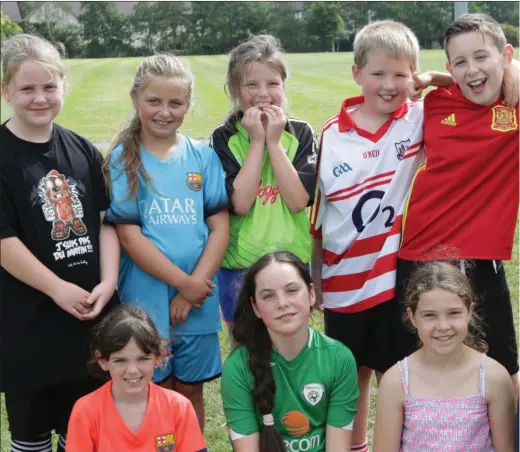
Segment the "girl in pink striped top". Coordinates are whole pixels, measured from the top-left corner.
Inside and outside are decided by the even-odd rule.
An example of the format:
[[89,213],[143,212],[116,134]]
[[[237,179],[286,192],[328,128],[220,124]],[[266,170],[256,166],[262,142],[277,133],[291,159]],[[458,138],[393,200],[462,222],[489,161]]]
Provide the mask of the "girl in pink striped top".
[[409,283],[406,300],[407,312],[407,321],[417,332],[421,345],[418,351],[396,364],[384,376],[379,387],[373,452],[511,452],[513,448],[514,417],[515,413],[512,382],[507,372],[499,363],[485,355],[488,346],[481,338],[482,334],[476,322],[474,295],[466,277],[459,269],[447,263],[431,262],[418,269]]

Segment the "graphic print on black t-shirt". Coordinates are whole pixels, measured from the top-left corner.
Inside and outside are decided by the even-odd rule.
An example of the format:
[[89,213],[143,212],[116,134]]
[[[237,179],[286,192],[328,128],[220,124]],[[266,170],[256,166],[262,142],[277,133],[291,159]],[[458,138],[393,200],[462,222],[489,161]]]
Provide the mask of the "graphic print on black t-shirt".
[[53,168],[39,182],[36,188],[36,194],[33,188],[32,202],[40,205],[45,219],[53,225],[50,235],[53,240],[57,241],[53,255],[54,261],[93,252],[93,248],[90,238],[87,234],[87,228],[82,219],[84,215],[82,203],[79,198],[81,193],[85,191],[81,183],[70,177],[63,175]]

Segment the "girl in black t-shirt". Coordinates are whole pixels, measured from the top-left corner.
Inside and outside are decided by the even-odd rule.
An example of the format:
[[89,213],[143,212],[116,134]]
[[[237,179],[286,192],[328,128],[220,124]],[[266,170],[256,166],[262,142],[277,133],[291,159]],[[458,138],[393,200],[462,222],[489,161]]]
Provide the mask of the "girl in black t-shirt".
[[46,40],[27,34],[17,34],[2,44],[2,94],[13,110],[13,116],[0,127],[0,221],[1,279],[0,352],[2,359],[0,390],[4,392],[11,437],[11,450],[30,450],[34,452],[51,450],[51,431],[60,435],[58,451],[64,451],[68,418],[75,401],[95,388],[99,384],[89,378],[86,365],[89,355],[89,328],[110,300],[114,301],[119,259],[119,246],[116,234],[112,227],[103,224],[104,213],[108,205],[101,168],[102,156],[88,140],[54,123],[63,105],[66,80],[63,63],[57,50]]

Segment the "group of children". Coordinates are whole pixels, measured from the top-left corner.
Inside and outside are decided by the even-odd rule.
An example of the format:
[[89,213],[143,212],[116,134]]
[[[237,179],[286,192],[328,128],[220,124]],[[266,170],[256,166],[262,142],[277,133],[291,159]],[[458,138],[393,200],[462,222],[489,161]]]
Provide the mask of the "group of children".
[[[2,94],[13,107],[13,117],[0,127],[2,309],[0,342],[3,359],[1,379],[11,434],[11,451],[51,451],[51,431],[59,434],[58,451],[205,451],[203,384],[222,376],[222,401],[234,452],[366,452],[371,373],[375,372],[379,384],[374,451],[511,451],[518,386],[518,360],[511,302],[502,261],[511,258],[518,207],[518,70],[500,26],[487,15],[463,15],[445,30],[448,75],[431,71],[417,77],[419,48],[416,36],[403,24],[382,20],[365,26],[355,37],[353,75],[363,94],[343,101],[339,114],[326,122],[316,150],[315,134],[307,122],[288,117],[284,91],[288,76],[278,40],[267,35],[254,36],[231,51],[226,86],[234,107],[229,117],[211,133],[210,147],[178,132],[193,100],[194,78],[187,66],[171,54],[148,57],[139,65],[130,93],[135,115],[115,136],[104,159],[89,141],[53,122],[62,108],[66,86],[64,66],[57,51],[42,38],[21,34],[8,39],[2,47]],[[234,347],[222,369],[219,341],[219,306]],[[312,308],[324,310],[326,335],[308,326]],[[439,86],[422,100],[407,101],[430,85]],[[87,360],[92,373],[109,379],[103,386],[88,373]],[[19,356],[24,347],[32,350],[26,361]]]

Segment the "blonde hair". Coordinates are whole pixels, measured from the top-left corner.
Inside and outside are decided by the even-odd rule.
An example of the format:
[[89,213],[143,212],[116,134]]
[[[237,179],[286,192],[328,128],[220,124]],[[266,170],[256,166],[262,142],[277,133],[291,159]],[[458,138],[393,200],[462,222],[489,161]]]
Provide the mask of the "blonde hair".
[[56,73],[62,78],[65,76],[65,67],[59,52],[51,43],[43,38],[29,34],[17,34],[12,36],[3,42],[1,48],[2,72],[2,81],[7,85],[11,82],[21,65],[26,61],[34,61],[39,63],[50,71]]
[[445,32],[444,47],[449,60],[448,47],[449,41],[455,37],[462,34],[473,32],[481,33],[483,35],[487,35],[492,38],[493,42],[500,52],[502,52],[507,44],[507,40],[503,31],[499,24],[491,17],[488,15],[479,13],[477,14],[465,14],[456,19],[453,23],[446,28]]
[[[468,333],[464,341],[466,345],[474,349],[483,353],[487,352],[488,346],[485,341],[480,319],[476,313],[474,308],[476,297],[466,276],[459,268],[447,262],[442,262],[432,261],[418,268],[413,274],[408,284],[405,299],[405,306],[414,316],[416,312],[420,297],[424,293],[437,289],[441,289],[450,292],[460,298],[468,311],[473,308],[472,314],[469,324]],[[407,312],[404,319],[406,325],[412,330],[415,330]]]
[[356,35],[353,46],[354,50],[354,62],[360,70],[367,64],[368,54],[374,51],[381,51],[395,58],[407,57],[411,58],[412,68],[414,72],[418,70],[419,66],[419,44],[416,36],[407,26],[399,22],[388,20],[375,21],[363,27]]
[[[105,158],[103,166],[107,187],[111,188],[111,182],[109,173],[110,167],[110,158],[113,150],[121,144],[123,145],[123,152],[114,164],[123,163],[121,174],[124,170],[128,178],[128,192],[130,198],[135,198],[138,192],[139,184],[138,173],[142,176],[147,184],[152,183],[151,179],[142,164],[140,153],[141,140],[140,135],[142,126],[137,109],[132,119],[118,131],[112,140]],[[142,92],[153,77],[175,78],[186,87],[186,94],[189,107],[191,107],[193,102],[194,78],[188,66],[171,54],[158,54],[144,59],[139,66],[135,75],[131,91],[134,98]]]
[[[288,72],[287,67],[283,59],[283,52],[280,41],[273,36],[261,34],[261,35],[252,36],[246,41],[240,44],[231,51],[228,66],[227,77],[225,86],[229,95],[233,102],[233,108],[226,122],[232,125],[240,118],[241,114],[237,100],[239,90],[249,64],[253,62],[259,62],[267,65],[273,70],[279,74],[284,84],[288,77]],[[286,101],[284,97],[284,105]]]

